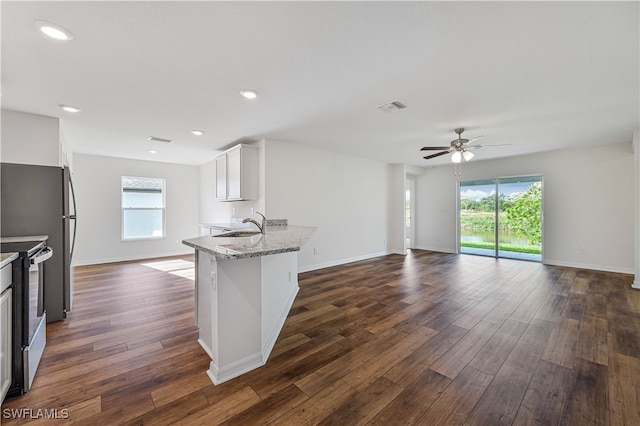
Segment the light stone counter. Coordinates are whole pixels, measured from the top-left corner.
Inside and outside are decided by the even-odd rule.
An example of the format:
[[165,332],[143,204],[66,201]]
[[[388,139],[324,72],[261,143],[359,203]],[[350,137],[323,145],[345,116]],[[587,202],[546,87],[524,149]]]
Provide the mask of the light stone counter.
[[0,243],[16,243],[36,241],[40,242],[48,240],[48,235],[38,235],[34,236],[25,236],[3,237],[0,238]]
[[311,236],[317,228],[306,226],[267,226],[266,234],[256,234],[252,236],[240,237],[206,236],[183,240],[183,244],[208,253],[222,259],[238,259],[297,251]]
[[12,252],[8,253],[1,253],[0,256],[0,268],[2,268],[9,264],[14,260],[18,258],[18,253]]
[[[48,240],[48,235],[38,235],[34,236],[22,236],[4,237],[0,237],[0,243],[6,244],[7,243],[18,243],[36,241],[40,242]],[[8,252],[10,253],[1,253],[0,262],[0,267],[4,267],[10,263],[18,257],[18,253]]]

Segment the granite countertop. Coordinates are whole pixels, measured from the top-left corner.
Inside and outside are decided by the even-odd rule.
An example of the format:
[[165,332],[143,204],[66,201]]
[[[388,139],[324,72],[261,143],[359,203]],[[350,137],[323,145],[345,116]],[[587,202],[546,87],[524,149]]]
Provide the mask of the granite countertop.
[[305,244],[315,231],[317,227],[303,226],[267,226],[267,231],[265,235],[259,233],[252,236],[240,237],[226,237],[206,236],[183,240],[183,244],[208,253],[222,259],[238,259],[276,254],[294,251],[299,251],[301,246]]
[[49,236],[47,235],[38,235],[34,236],[25,236],[3,237],[0,238],[0,243],[18,243],[23,242],[38,241],[40,242],[48,240]]
[[14,260],[18,258],[18,253],[14,252],[10,252],[8,253],[0,253],[0,268],[2,268],[9,264]]

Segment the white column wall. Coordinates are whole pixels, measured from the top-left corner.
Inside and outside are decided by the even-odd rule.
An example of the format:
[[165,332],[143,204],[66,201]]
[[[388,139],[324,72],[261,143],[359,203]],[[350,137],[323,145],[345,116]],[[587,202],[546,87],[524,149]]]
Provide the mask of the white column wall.
[[634,182],[634,229],[635,251],[634,255],[635,269],[635,279],[632,287],[640,290],[640,129],[635,129],[633,136]]
[[308,271],[387,254],[388,225],[389,175],[388,165],[382,162],[347,155],[283,141],[267,140],[265,150],[265,196],[267,217],[288,219],[289,224],[315,226],[319,228],[299,252],[299,271]]
[[406,254],[405,239],[404,207],[405,197],[405,187],[406,173],[404,164],[393,164],[389,166],[389,188],[388,201],[387,206],[388,210],[389,224],[387,234],[388,243],[390,252],[397,254]]
[[21,164],[52,166],[62,166],[60,134],[60,123],[58,118],[2,109],[1,114],[1,141],[0,158],[2,162]]

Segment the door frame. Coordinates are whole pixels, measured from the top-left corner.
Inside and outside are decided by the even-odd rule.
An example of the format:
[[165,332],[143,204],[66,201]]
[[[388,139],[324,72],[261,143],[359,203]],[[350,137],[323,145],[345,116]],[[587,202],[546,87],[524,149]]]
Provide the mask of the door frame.
[[[404,202],[406,203],[406,192],[409,191],[410,195],[410,222],[408,228],[406,225],[406,206],[403,210],[405,220],[403,222],[405,223],[404,230],[404,242],[403,242],[405,251],[414,247],[415,245],[415,203],[415,193],[416,195],[415,186],[415,178],[408,176],[405,180]],[[407,239],[409,242],[407,245]]]

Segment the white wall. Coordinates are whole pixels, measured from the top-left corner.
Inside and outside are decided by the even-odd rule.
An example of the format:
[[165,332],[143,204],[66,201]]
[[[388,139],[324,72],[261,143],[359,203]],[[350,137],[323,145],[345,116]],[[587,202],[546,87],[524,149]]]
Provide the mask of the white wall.
[[[632,273],[634,269],[634,172],[631,144],[627,143],[570,150],[566,150],[487,161],[474,161],[462,164],[463,180],[539,174],[543,174],[544,188],[543,262],[550,264]],[[416,180],[416,230],[417,248],[453,252],[457,250],[456,231],[456,204],[457,182],[452,165],[429,169],[427,173]],[[582,245],[586,253],[578,254]]]
[[1,162],[50,166],[62,166],[61,157],[62,153],[60,141],[59,120],[58,118],[2,109],[1,114],[1,142],[0,158]]
[[299,253],[299,266],[301,271],[310,270],[366,258],[387,253],[387,242],[389,183],[389,171],[386,163],[354,157],[291,143],[267,139],[265,153],[265,197],[267,218],[287,218],[292,225],[305,225],[318,227],[317,231]]
[[[190,253],[192,249],[183,245],[181,241],[198,235],[199,189],[198,166],[190,166],[80,154],[76,153],[74,157],[74,171],[73,176],[76,193],[78,212],[76,254],[75,265],[111,262]],[[121,176],[164,178],[166,182],[166,238],[159,240],[121,242]]]
[[636,129],[633,134],[633,142],[632,140],[634,163],[634,206],[635,210],[634,221],[635,225],[634,229],[635,245],[635,278],[632,287],[640,290],[640,129]]
[[390,252],[398,254],[406,254],[405,241],[405,184],[406,176],[405,165],[401,164],[388,165],[388,186],[389,190],[387,196],[388,221],[387,234],[388,247]]

